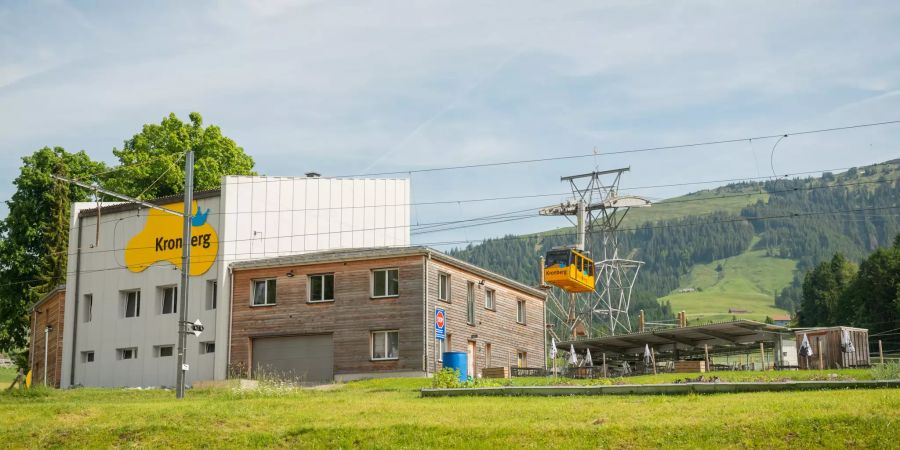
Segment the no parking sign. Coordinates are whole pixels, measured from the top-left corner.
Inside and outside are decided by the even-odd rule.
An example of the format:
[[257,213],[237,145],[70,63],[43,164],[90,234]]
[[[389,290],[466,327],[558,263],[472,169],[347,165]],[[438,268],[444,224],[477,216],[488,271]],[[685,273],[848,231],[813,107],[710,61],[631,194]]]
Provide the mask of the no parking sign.
[[436,308],[435,311],[435,338],[439,340],[445,340],[445,313],[444,309]]

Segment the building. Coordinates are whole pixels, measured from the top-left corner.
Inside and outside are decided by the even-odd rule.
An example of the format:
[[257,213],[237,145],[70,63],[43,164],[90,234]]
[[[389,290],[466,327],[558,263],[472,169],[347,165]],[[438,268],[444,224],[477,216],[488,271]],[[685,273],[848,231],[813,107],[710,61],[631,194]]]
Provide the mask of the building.
[[780,326],[784,326],[786,327],[790,325],[791,320],[791,316],[788,314],[776,314],[771,317],[773,324]]
[[[868,330],[860,328],[839,326],[834,327],[814,328],[795,331],[797,347],[797,361],[800,369],[832,369],[862,367],[868,367],[870,363],[870,351],[868,341]],[[803,356],[800,350],[805,335],[812,351],[812,356]]]
[[[409,181],[404,179],[329,179],[314,175],[300,178],[225,176],[219,189],[194,193],[190,277],[188,319],[202,321],[206,329],[199,338],[189,337],[186,352],[188,365],[187,382],[226,378],[229,343],[232,293],[230,264],[234,262],[343,248],[409,246]],[[175,385],[182,225],[182,217],[131,203],[107,204],[77,203],[72,209],[64,325],[58,334],[64,337],[60,386],[171,386]],[[182,197],[159,198],[153,203],[175,211],[183,211]]]
[[[482,269],[426,247],[406,247],[339,250],[232,263],[233,289],[230,359],[234,370],[250,376],[276,375],[311,382],[354,379],[376,376],[423,376],[440,369],[442,351],[468,352],[469,373],[476,374],[486,367],[530,364],[544,367],[544,309],[546,294],[542,291]],[[434,321],[436,309],[444,310],[446,340],[436,341]]]
[[29,367],[32,374],[32,384],[60,387],[63,350],[62,340],[64,325],[63,321],[64,309],[65,286],[58,286],[43,296],[32,308],[32,316],[29,361]]

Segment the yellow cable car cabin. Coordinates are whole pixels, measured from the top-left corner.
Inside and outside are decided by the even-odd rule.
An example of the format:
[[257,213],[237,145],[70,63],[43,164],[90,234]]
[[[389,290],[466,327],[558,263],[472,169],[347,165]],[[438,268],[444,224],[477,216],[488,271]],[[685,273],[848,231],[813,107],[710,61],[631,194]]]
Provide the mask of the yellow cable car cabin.
[[559,249],[548,252],[545,259],[544,272],[544,281],[568,292],[589,292],[595,290],[595,281],[594,262],[579,251],[571,249]]

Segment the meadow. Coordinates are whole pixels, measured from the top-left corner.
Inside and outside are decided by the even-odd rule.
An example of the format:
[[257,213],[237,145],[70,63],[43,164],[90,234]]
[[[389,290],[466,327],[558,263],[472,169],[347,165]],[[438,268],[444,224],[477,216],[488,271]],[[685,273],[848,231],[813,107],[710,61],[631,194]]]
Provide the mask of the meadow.
[[[430,380],[409,378],[371,380],[311,389],[265,389],[258,391],[240,391],[227,388],[192,390],[179,402],[169,390],[103,389],[86,388],[70,390],[36,389],[28,395],[9,393],[0,394],[0,433],[7,448],[82,448],[86,447],[215,448],[273,447],[278,448],[708,448],[896,448],[900,411],[900,389],[884,389],[773,393],[655,396],[460,398],[420,398],[419,389],[430,386]],[[784,376],[785,373],[733,373],[737,380],[763,376]],[[668,375],[629,378],[629,382],[671,381]],[[789,372],[789,376],[828,377],[827,372]],[[843,371],[837,375],[865,379],[868,371]],[[547,378],[515,379],[514,383],[545,384]]]

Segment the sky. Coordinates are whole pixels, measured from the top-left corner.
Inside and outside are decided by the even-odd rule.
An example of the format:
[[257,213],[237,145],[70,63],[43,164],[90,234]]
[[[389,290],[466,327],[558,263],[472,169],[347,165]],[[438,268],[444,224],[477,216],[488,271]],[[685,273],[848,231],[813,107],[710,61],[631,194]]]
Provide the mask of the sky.
[[[566,200],[560,176],[630,166],[621,187],[656,201],[709,186],[695,185],[661,188],[657,185],[729,179],[854,167],[899,157],[900,125],[787,137],[769,161],[775,138],[644,153],[605,155],[622,150],[769,135],[900,119],[900,2],[610,2],[587,1],[445,2],[249,1],[223,2],[0,1],[0,200],[11,197],[21,158],[46,145],[86,151],[93,159],[114,163],[112,152],[147,123],[157,123],[171,111],[185,120],[192,110],[201,113],[206,124],[216,124],[254,158],[259,174],[297,177],[310,170],[333,176],[593,154],[590,158],[395,175],[411,178],[413,203],[559,193],[537,198],[413,206],[411,223],[427,224],[537,208]],[[549,229],[568,224],[563,218],[534,216],[528,219],[413,236],[421,244],[462,241]]]

